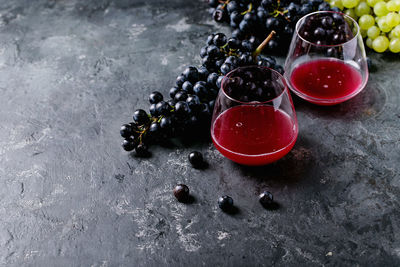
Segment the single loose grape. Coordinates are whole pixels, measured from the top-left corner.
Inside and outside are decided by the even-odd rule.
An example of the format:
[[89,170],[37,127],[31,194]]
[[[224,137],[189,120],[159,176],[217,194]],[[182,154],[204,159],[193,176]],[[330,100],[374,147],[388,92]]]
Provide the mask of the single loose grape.
[[176,197],[179,202],[186,202],[189,198],[189,189],[186,185],[182,184],[177,184],[173,190],[173,193],[175,197]]
[[400,38],[395,38],[391,39],[391,40],[389,44],[389,50],[394,53],[399,53],[400,51]]
[[367,30],[375,24],[375,20],[373,16],[369,15],[363,15],[359,18],[358,22],[361,29]]
[[384,16],[390,11],[388,11],[386,6],[386,2],[382,2],[384,1],[380,2],[379,2],[375,4],[374,9],[374,13],[378,16]]
[[347,8],[353,8],[357,6],[359,2],[359,0],[342,0],[343,6]]
[[373,40],[372,46],[375,51],[379,53],[380,53],[384,52],[387,49],[389,45],[389,41],[387,37],[385,36],[380,36]]
[[372,40],[379,36],[380,34],[380,30],[377,26],[373,25],[375,26],[371,26],[367,31],[367,33],[368,37],[372,39]]
[[268,208],[266,209],[273,208],[274,204],[273,197],[272,193],[265,191],[259,195],[259,201],[263,207]]
[[371,9],[367,3],[362,1],[363,2],[361,2],[354,8],[356,15],[360,17],[360,16],[365,15],[370,13]]
[[218,204],[220,208],[224,211],[228,211],[232,209],[233,205],[233,199],[229,196],[221,196],[218,200]]
[[194,151],[190,153],[188,157],[189,161],[192,165],[193,167],[197,168],[201,167],[204,163],[202,154],[201,153],[197,151]]

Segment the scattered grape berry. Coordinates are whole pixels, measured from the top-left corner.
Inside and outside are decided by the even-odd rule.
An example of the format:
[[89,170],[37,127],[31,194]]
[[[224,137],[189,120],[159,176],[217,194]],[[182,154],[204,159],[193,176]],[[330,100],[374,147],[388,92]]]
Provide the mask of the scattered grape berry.
[[199,152],[198,151],[194,151],[190,153],[188,157],[189,161],[193,167],[198,168],[202,167],[204,163],[203,159],[203,155]]
[[259,201],[263,207],[267,208],[272,207],[274,203],[273,199],[273,195],[269,191],[265,191],[259,195]]
[[184,202],[188,201],[189,197],[189,189],[186,185],[182,184],[177,184],[173,190],[173,193],[176,198],[179,202]]
[[219,197],[218,201],[218,205],[222,210],[226,212],[226,211],[230,211],[233,207],[233,199],[229,196],[226,195],[224,196]]

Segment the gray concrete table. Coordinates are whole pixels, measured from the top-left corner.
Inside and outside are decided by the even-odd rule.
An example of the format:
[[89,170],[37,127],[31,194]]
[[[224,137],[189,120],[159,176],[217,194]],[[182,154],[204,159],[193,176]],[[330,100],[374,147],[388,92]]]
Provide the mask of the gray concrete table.
[[[398,55],[371,55],[378,65],[378,72],[372,74],[367,88],[355,99],[334,107],[319,107],[296,100],[300,131],[298,142],[287,157],[267,167],[253,168],[241,167],[222,157],[209,142],[171,148],[152,148],[153,156],[148,159],[137,159],[124,152],[120,147],[119,126],[130,120],[134,108],[147,108],[147,97],[151,91],[158,90],[166,94],[177,76],[187,64],[199,64],[199,51],[209,33],[216,31],[230,32],[228,28],[214,23],[207,12],[207,6],[203,1],[75,0],[2,0],[0,7],[0,266],[182,266],[190,264],[194,266],[295,266],[395,266],[400,264],[400,180],[399,171],[400,107],[400,83]],[[171,190],[178,181],[190,186],[196,201],[188,206],[174,200]],[[185,157],[194,149],[202,150],[210,166],[202,171],[191,168]],[[235,216],[222,213],[216,205],[217,196],[231,194],[239,210]],[[271,191],[280,205],[280,210],[267,211],[257,202],[257,195],[264,189]]]

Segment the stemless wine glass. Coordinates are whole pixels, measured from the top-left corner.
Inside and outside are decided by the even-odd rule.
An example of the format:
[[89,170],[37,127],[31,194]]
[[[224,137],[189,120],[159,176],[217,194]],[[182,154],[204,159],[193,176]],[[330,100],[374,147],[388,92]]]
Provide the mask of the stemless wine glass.
[[368,80],[368,71],[365,51],[359,27],[356,21],[350,17],[342,13],[327,11],[318,11],[302,17],[297,23],[285,64],[285,78],[290,89],[301,98],[313,103],[323,105],[334,105],[345,101],[355,96],[362,91]]
[[214,145],[224,156],[235,162],[245,165],[264,165],[275,161],[286,155],[293,147],[298,135],[298,123],[291,97],[283,77],[277,72],[269,68],[257,66],[249,66],[235,69],[224,77],[215,105],[212,119],[211,134]]

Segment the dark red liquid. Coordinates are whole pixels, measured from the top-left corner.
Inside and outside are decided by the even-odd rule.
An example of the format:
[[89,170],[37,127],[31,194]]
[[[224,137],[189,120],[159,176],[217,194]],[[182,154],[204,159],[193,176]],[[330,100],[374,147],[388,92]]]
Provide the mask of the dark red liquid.
[[212,138],[215,146],[223,155],[235,162],[246,165],[264,165],[275,161],[281,158],[291,150],[295,143],[298,133],[297,123],[287,114],[280,110],[276,110],[271,106],[238,106],[229,109],[220,114],[213,124],[212,131]]
[[[362,86],[362,76],[355,68],[338,60],[328,59],[318,59],[300,65],[294,69],[291,75],[291,83],[294,88],[301,93],[304,94],[306,99],[312,102],[322,104],[336,104],[344,101],[347,96],[351,95]],[[326,100],[325,102],[318,100]]]

